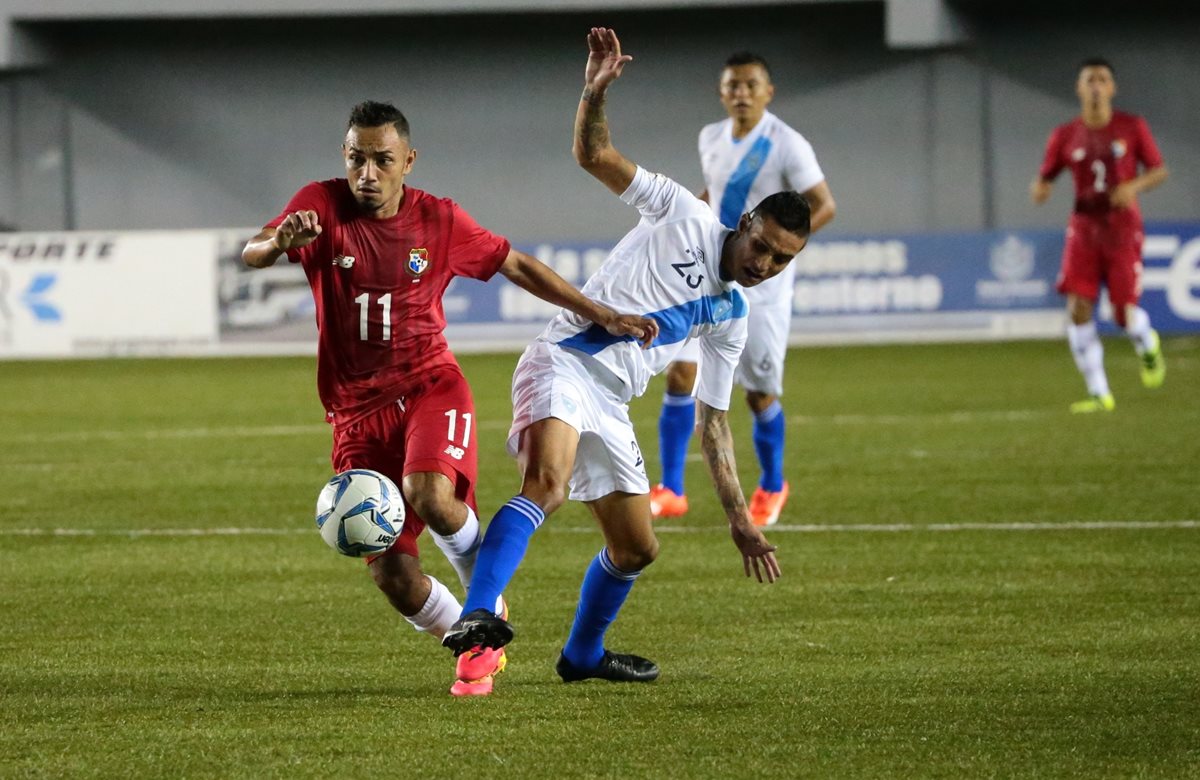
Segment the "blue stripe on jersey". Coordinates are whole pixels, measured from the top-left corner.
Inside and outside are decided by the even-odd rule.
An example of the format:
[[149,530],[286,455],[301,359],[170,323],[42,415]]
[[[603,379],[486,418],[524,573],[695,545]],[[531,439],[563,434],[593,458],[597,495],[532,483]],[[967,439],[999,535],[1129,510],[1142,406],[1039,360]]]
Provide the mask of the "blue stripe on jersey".
[[719,218],[722,224],[731,229],[735,229],[741,216],[747,209],[747,200],[750,190],[772,147],[772,140],[764,135],[759,137],[741,160],[729,180],[723,193],[720,205]]
[[[745,297],[737,290],[728,290],[718,296],[707,296],[644,315],[659,323],[659,334],[651,344],[651,348],[681,342],[687,339],[693,326],[718,323],[727,320],[747,317],[748,307]],[[574,349],[589,355],[594,355],[617,343],[637,341],[631,336],[612,336],[605,328],[593,323],[589,328],[557,343],[563,347]]]

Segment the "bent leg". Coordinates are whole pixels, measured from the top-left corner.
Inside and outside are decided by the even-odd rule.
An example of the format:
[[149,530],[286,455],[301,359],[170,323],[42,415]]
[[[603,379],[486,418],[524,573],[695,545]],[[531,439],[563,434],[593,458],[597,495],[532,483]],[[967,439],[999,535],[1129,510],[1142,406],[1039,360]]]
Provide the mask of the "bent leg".
[[575,618],[563,652],[564,657],[574,669],[586,670],[595,668],[604,656],[604,636],[620,611],[641,571],[657,558],[659,546],[652,529],[648,495],[617,492],[588,503],[604,534],[606,546],[593,560],[585,573]]
[[523,558],[533,534],[546,517],[564,503],[579,436],[575,428],[556,418],[547,418],[533,423],[521,433],[518,451],[518,462],[523,472],[522,490],[498,511],[489,525],[480,548],[463,613],[468,613],[481,608],[493,611],[497,598],[511,579]]
[[385,595],[394,608],[419,631],[428,633],[440,640],[456,619],[460,610],[458,601],[441,582],[422,573],[417,557],[403,553],[378,556],[368,562],[368,568],[377,586]]

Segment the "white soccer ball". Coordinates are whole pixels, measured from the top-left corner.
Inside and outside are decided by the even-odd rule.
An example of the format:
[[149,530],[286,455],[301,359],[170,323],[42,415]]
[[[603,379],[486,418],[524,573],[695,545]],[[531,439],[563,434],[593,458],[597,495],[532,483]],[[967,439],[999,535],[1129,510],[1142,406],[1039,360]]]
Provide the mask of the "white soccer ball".
[[405,517],[405,512],[401,494],[395,483],[383,474],[368,469],[351,469],[335,476],[325,485],[318,497],[316,509],[316,523],[325,542],[339,553],[353,557],[376,554],[387,550],[401,533]]

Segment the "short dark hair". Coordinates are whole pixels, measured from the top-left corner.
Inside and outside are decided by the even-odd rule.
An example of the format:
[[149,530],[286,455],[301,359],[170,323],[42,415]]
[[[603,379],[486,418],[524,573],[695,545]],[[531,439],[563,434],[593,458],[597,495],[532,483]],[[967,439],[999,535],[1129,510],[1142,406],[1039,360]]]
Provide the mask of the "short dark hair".
[[769,215],[783,228],[801,237],[808,237],[811,231],[811,207],[807,199],[800,193],[788,190],[775,193],[762,200],[751,212],[751,217]]
[[388,103],[366,100],[353,107],[349,118],[347,129],[354,127],[379,127],[389,124],[394,125],[400,137],[406,139],[410,137],[409,123],[405,116],[394,106]]
[[1085,68],[1094,67],[1102,67],[1107,68],[1114,77],[1116,73],[1115,69],[1109,61],[1101,57],[1089,57],[1081,61],[1077,69],[1077,73],[1081,73]]
[[762,68],[770,78],[770,70],[766,59],[760,55],[749,51],[739,51],[729,56],[725,62],[725,67],[729,67],[756,64],[762,67]]

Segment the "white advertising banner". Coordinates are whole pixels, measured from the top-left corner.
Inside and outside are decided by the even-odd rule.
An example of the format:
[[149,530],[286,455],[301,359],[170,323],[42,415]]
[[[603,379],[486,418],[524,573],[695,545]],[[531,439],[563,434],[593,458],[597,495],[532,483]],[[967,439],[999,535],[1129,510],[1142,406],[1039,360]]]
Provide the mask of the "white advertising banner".
[[217,237],[210,231],[106,233],[0,233],[0,358],[192,354],[211,352],[217,340],[216,267]]

